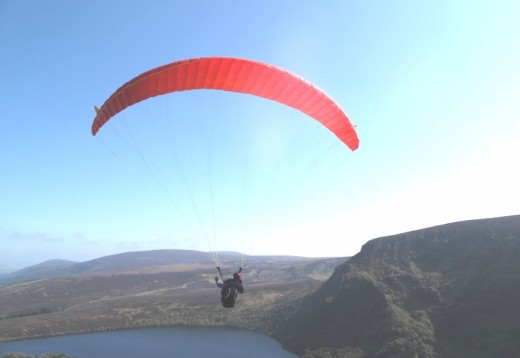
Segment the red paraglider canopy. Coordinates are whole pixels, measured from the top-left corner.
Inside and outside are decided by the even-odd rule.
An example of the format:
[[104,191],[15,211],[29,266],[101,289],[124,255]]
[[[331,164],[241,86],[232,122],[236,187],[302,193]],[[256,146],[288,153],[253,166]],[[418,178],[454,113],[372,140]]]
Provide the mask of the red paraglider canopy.
[[354,127],[342,109],[332,98],[312,84],[289,72],[272,65],[244,59],[216,57],[189,59],[171,63],[148,71],[136,77],[125,84],[112,94],[100,109],[96,109],[97,114],[92,125],[92,134],[96,135],[99,130],[109,119],[129,106],[152,97],[178,91],[201,89],[214,89],[249,94],[273,100],[296,109],[317,120],[332,132],[352,150],[356,150],[359,144],[359,140]]

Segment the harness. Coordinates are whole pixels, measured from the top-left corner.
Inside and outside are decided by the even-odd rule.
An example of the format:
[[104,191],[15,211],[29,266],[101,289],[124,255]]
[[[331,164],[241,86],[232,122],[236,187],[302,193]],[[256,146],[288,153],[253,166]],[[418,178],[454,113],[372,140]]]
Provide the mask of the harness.
[[[237,288],[232,282],[227,280],[228,282],[223,281],[225,282],[221,290],[221,301],[224,307],[228,307],[230,308],[234,306],[236,298],[237,298],[239,292],[238,292]],[[219,266],[217,266],[217,269],[219,273],[222,280],[223,280],[223,276],[222,274]],[[240,273],[242,271],[242,267],[240,267],[238,272]]]
[[221,290],[221,295],[223,300],[230,301],[235,301],[238,295],[238,292],[235,286],[231,285],[226,285],[228,286],[224,286]]

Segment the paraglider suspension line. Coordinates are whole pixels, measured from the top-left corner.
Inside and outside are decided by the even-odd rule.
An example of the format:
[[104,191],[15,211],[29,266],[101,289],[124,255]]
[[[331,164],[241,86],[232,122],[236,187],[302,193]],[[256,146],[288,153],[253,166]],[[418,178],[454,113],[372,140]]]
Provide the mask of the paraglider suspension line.
[[219,266],[216,266],[217,269],[219,273],[220,277],[223,283],[224,280],[223,277],[221,270]]

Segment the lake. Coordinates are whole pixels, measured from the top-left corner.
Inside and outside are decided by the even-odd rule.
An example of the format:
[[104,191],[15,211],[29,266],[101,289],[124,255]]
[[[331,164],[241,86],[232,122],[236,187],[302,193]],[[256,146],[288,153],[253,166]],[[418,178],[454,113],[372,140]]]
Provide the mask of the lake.
[[186,357],[200,358],[205,357],[250,357],[254,358],[267,357],[293,358],[297,356],[281,348],[281,344],[268,336],[244,330],[215,328],[146,328],[139,329],[105,332],[71,335],[7,342],[0,342],[0,355],[9,352],[21,352],[33,355],[48,353],[73,355],[79,358],[122,358],[141,357],[145,358]]

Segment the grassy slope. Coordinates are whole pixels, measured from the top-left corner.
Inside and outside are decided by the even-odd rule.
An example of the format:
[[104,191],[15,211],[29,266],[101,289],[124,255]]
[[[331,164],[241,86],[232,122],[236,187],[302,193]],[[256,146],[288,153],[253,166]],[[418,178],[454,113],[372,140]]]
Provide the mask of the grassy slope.
[[240,296],[232,314],[220,305],[220,292],[213,282],[213,266],[197,264],[166,265],[122,271],[85,273],[76,275],[53,277],[27,282],[23,282],[0,288],[0,340],[27,338],[72,333],[140,327],[178,325],[240,327],[270,334],[292,313],[302,297],[313,291],[328,277],[339,259],[290,261],[260,263],[244,270],[244,281],[246,293]]
[[305,299],[300,310],[276,334],[287,348],[309,357],[485,357],[507,357],[518,356],[520,349],[520,305],[520,216],[474,221],[441,226],[369,241],[360,253],[336,269],[332,277],[315,292]]

